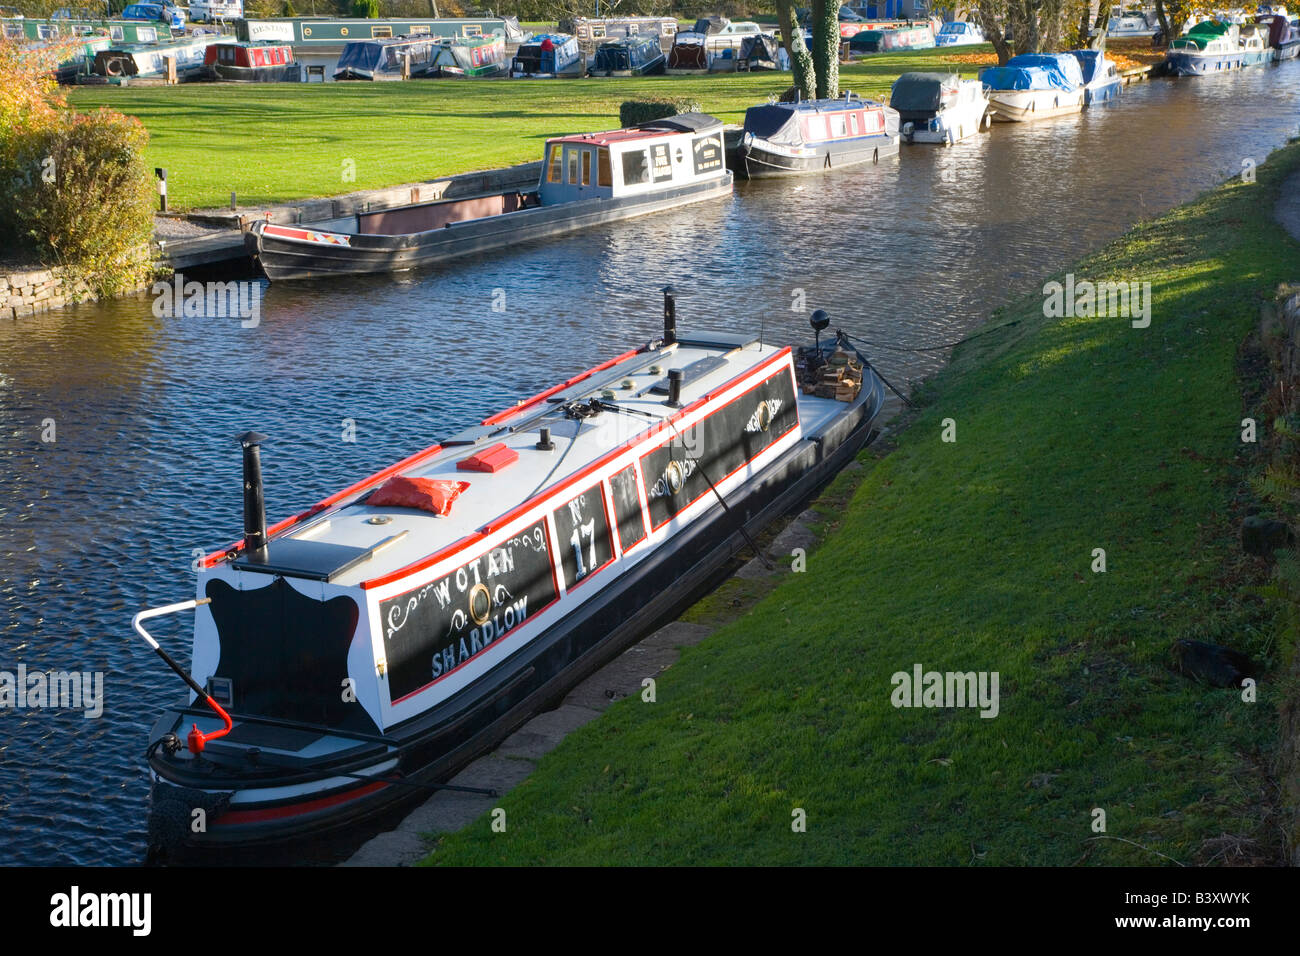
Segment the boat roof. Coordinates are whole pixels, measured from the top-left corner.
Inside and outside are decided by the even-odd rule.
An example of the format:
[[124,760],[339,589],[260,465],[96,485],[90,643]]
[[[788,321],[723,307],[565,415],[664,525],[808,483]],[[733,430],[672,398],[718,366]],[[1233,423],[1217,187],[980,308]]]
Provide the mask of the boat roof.
[[688,113],[653,121],[630,128],[596,133],[576,134],[548,139],[547,143],[580,143],[586,145],[606,146],[689,132],[702,132],[723,127],[721,120],[706,114]]
[[[309,542],[368,552],[366,558],[328,577],[332,584],[375,587],[403,578],[473,544],[505,526],[517,513],[537,507],[557,508],[586,487],[581,481],[597,462],[620,453],[630,438],[664,427],[662,422],[764,364],[775,370],[787,349],[732,333],[718,332],[685,336],[671,346],[633,350],[487,419],[379,473],[270,530],[269,562],[277,563],[277,541]],[[468,482],[446,517],[408,507],[371,507],[365,501],[369,493],[393,475]],[[501,444],[519,457],[498,472],[466,471],[458,463]],[[565,407],[602,397],[606,389],[613,389],[613,403],[632,414],[604,411],[592,417],[573,418]],[[680,408],[665,404],[667,370],[684,369]],[[537,449],[541,427],[550,428],[553,450]],[[233,548],[208,556],[208,568],[233,553]]]
[[804,100],[797,102],[764,104],[768,107],[774,107],[794,112],[798,111],[817,112],[832,112],[861,109],[865,107],[879,107],[884,104],[869,100],[864,100],[855,94],[847,93],[838,99],[824,99]]

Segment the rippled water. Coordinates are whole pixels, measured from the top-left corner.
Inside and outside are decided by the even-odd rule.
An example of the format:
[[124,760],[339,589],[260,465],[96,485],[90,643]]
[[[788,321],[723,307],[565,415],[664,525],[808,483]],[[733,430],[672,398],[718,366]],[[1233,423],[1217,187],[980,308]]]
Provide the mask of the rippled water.
[[[805,318],[790,311],[796,288],[850,331],[874,342],[925,344],[959,339],[998,306],[1145,216],[1157,214],[1257,161],[1295,132],[1300,115],[1300,62],[1215,77],[1131,86],[1118,103],[1075,117],[1003,126],[954,148],[905,147],[899,159],[797,181],[741,183],[730,199],[395,278],[277,286],[266,291],[259,327],[245,330],[236,320],[156,319],[144,298],[74,308],[0,325],[0,665],[0,669],[104,671],[106,706],[100,720],[58,711],[0,711],[0,860],[21,863],[136,863],[143,857],[147,798],[143,753],[152,719],[183,688],[130,632],[129,619],[139,607],[191,597],[190,551],[229,542],[241,530],[240,459],[234,435],[253,426],[272,436],[264,451],[268,516],[274,521],[486,414],[652,336],[659,327],[659,288],[669,280],[679,289],[679,325],[763,329],[773,340],[805,337]],[[897,384],[932,373],[944,355],[876,351],[882,370]],[[188,647],[180,624],[158,628],[179,651]],[[344,419],[355,421],[356,442],[341,441]],[[44,419],[55,420],[55,442],[41,441]],[[492,312],[494,290],[504,290],[506,312]]]

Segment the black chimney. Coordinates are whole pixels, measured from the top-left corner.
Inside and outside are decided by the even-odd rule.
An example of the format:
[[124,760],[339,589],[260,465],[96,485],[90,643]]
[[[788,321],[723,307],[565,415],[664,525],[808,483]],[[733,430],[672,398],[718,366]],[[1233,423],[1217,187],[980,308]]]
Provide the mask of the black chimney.
[[683,379],[683,371],[680,369],[670,369],[667,374],[668,384],[668,397],[666,404],[670,406],[676,407],[680,406],[680,396]]
[[244,540],[244,548],[247,558],[265,559],[267,546],[267,531],[259,445],[268,437],[252,430],[237,437],[243,449]]
[[663,288],[664,304],[664,313],[663,318],[664,332],[663,341],[664,345],[670,345],[676,342],[675,289],[670,285]]

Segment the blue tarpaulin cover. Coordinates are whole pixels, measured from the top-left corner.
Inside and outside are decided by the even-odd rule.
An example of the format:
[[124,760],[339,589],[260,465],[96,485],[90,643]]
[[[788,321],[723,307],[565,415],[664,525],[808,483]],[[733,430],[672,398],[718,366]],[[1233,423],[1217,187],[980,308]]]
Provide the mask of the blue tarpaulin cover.
[[995,90],[1074,90],[1084,85],[1082,73],[1078,59],[1069,54],[1024,54],[1011,58],[1005,66],[987,68],[980,73],[980,80],[985,86]]

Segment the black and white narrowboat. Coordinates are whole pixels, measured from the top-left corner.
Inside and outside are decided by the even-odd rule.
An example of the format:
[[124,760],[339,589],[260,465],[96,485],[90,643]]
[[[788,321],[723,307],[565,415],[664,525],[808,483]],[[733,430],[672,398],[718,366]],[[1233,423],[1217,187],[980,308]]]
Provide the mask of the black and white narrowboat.
[[301,78],[299,65],[294,59],[292,46],[284,43],[238,42],[233,43],[225,42],[208,45],[204,61],[210,79],[231,82],[297,82]]
[[403,270],[534,239],[544,238],[730,194],[734,178],[726,167],[723,124],[714,117],[691,112],[624,130],[567,136],[548,140],[538,189],[531,192],[514,192],[426,203],[360,213],[326,229],[255,222],[245,235],[246,249],[271,281]]
[[[244,451],[244,539],[202,560],[195,598],[138,613],[132,625],[191,689],[154,724],[147,753],[152,784],[151,839],[156,849],[219,848],[293,840],[357,822],[412,794],[412,785],[437,785],[608,659],[711,588],[760,529],[805,502],[867,443],[884,401],[882,381],[845,338],[794,349],[730,332],[677,336],[672,298],[665,295],[665,335],[492,416],[266,529],[258,434],[239,435]],[[195,611],[191,667],[180,667],[145,627],[153,617]],[[190,826],[200,808],[207,826]]]
[[666,60],[657,38],[634,35],[602,43],[596,50],[588,70],[590,76],[612,77],[645,75],[663,72]]
[[575,36],[564,34],[544,34],[535,36],[519,46],[511,62],[510,75],[516,78],[557,78],[580,77],[585,74],[586,65]]
[[878,162],[881,157],[899,153],[899,112],[881,103],[861,99],[847,92],[843,98],[831,100],[813,100],[791,103],[775,103],[749,108],[746,112],[740,150],[743,168],[748,178],[817,172],[868,162]]

